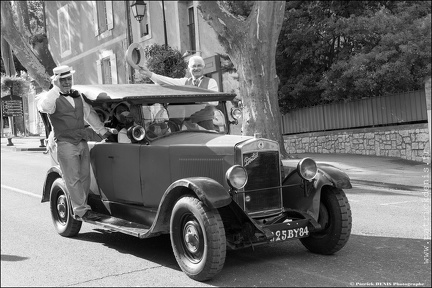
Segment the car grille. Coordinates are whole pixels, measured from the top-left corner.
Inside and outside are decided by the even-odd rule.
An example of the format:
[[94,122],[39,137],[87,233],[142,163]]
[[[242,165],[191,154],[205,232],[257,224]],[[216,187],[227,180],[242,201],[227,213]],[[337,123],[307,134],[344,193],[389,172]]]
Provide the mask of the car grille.
[[248,192],[247,191],[265,188],[276,187],[280,186],[280,174],[279,151],[268,151],[258,152],[243,153],[243,165],[246,169],[248,173],[248,182],[244,188],[244,207],[245,211],[251,214],[258,212],[263,212],[271,210],[277,210],[281,208],[281,193],[280,188],[274,188]]

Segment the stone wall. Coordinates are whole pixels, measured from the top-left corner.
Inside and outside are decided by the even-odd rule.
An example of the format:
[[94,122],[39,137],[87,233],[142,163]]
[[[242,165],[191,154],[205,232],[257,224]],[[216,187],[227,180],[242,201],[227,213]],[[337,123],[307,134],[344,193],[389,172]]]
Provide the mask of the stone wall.
[[398,157],[404,159],[430,163],[430,147],[428,123],[423,124],[418,124],[356,129],[318,132],[290,135],[284,135],[285,148],[287,152],[291,154],[300,153],[341,153],[354,154]]

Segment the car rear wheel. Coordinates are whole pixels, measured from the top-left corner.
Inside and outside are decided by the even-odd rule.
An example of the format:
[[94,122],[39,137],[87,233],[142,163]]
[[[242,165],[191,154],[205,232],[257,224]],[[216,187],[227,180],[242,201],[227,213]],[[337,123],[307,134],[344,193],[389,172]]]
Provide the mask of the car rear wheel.
[[190,196],[185,196],[178,200],[173,209],[170,222],[170,228],[171,242],[176,260],[183,271],[191,278],[198,281],[204,281],[210,279],[220,272],[224,265],[226,254],[226,239],[224,227],[219,212],[215,209],[211,209],[206,206],[197,198]]
[[347,198],[343,190],[331,186],[327,186],[323,188],[321,196],[319,215],[318,221],[323,230],[312,232],[309,237],[300,239],[301,243],[309,250],[315,253],[329,255],[338,251],[344,247],[348,240],[351,232],[352,222],[352,218],[350,206]]
[[68,201],[66,193],[66,186],[62,178],[57,178],[53,183],[50,193],[50,207],[52,219],[55,227],[58,233],[62,236],[67,237],[71,237],[76,236],[79,232],[82,225],[82,222],[74,219],[71,212],[71,208]]

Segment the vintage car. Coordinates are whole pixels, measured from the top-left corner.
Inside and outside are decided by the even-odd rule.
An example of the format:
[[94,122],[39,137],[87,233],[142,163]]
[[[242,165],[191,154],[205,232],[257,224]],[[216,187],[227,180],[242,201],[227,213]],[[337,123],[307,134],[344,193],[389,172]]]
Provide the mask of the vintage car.
[[[74,86],[98,112],[102,120],[109,126],[113,120],[113,107],[122,102],[129,107],[131,124],[127,131],[130,144],[97,139],[89,142],[91,157],[91,191],[87,202],[102,219],[95,221],[85,221],[103,228],[143,238],[153,237],[169,233],[174,254],[179,266],[190,278],[200,281],[209,280],[220,272],[225,262],[226,249],[239,249],[264,244],[297,239],[310,251],[321,254],[332,254],[340,250],[347,242],[351,232],[352,220],[350,206],[343,189],[351,188],[350,179],[345,173],[330,165],[318,166],[312,158],[301,159],[293,167],[283,166],[278,142],[258,137],[230,135],[230,125],[236,125],[241,112],[235,106],[227,110],[227,103],[231,103],[235,95],[230,93],[215,92],[191,86],[163,86],[151,84],[121,84],[117,85],[78,85]],[[52,166],[47,173],[43,189],[42,202],[49,202],[54,226],[59,234],[66,237],[73,237],[79,233],[83,221],[73,215],[68,194],[57,159],[55,143],[47,145],[52,161]],[[51,126],[46,122],[48,131]]]

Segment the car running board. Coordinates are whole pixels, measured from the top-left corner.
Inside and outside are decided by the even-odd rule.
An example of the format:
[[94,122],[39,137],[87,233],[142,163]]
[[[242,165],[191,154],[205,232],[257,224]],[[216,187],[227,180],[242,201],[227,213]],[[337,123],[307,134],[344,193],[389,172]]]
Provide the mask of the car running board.
[[[150,227],[146,225],[132,222],[111,216],[95,212],[93,213],[102,218],[98,220],[81,220],[84,222],[93,224],[106,229],[126,234],[140,238],[147,238],[149,233]],[[151,236],[156,236],[155,234]]]

